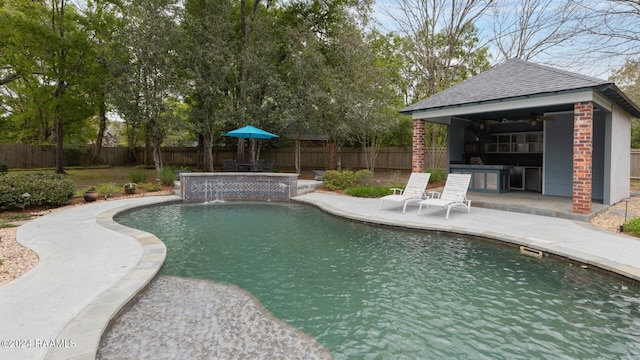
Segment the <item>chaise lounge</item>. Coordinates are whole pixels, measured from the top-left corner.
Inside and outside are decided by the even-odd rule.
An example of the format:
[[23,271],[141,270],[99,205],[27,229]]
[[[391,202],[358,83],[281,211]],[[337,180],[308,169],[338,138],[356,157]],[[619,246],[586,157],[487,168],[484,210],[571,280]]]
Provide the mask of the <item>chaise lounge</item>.
[[444,209],[447,208],[446,217],[448,220],[450,211],[452,207],[461,207],[466,209],[468,214],[470,212],[471,200],[466,199],[466,195],[470,183],[471,175],[469,174],[452,174],[454,173],[448,175],[444,188],[441,194],[438,192],[429,192],[432,194],[431,198],[426,199],[419,202],[418,216],[420,215],[423,205],[430,206],[440,206]]
[[384,202],[386,201],[390,202],[403,203],[403,213],[405,213],[407,204],[414,202],[417,202],[426,198],[425,190],[428,184],[430,176],[430,173],[414,173],[411,174],[406,186],[404,189],[396,188],[391,188],[394,192],[393,194],[382,197],[379,206],[380,211]]

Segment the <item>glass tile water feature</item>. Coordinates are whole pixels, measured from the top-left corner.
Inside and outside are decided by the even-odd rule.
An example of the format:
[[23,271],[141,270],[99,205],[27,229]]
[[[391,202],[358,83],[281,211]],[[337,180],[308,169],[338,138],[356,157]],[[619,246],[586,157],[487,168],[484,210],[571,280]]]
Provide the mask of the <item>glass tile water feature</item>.
[[369,358],[393,359],[452,358],[481,359],[597,358],[636,359],[640,353],[640,286],[554,258],[536,259],[519,254],[518,249],[482,239],[429,232],[408,231],[349,221],[329,215],[311,206],[295,203],[225,203],[202,205],[173,204],[135,210],[116,217],[118,222],[156,234],[168,246],[167,260],[160,273],[236,284],[252,293],[273,315],[315,337],[338,359]]

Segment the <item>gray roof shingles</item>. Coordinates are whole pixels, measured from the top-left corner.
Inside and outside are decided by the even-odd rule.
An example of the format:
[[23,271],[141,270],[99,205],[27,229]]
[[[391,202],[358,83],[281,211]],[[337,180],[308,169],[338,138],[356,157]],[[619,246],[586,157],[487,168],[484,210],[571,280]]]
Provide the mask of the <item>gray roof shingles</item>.
[[578,89],[600,87],[611,85],[615,87],[611,82],[525,61],[520,59],[512,59],[453,87],[447,89],[401,110],[400,113],[411,113],[416,111],[453,106],[539,94]]

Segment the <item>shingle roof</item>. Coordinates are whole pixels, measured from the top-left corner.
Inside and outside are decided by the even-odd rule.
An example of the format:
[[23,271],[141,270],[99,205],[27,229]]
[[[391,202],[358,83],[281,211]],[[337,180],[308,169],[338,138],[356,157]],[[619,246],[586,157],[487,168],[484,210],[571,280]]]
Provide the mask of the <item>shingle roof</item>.
[[[615,99],[611,97],[611,91],[622,93],[614,84],[608,81],[562,70],[514,58],[466,81],[436,94],[401,110],[400,113],[411,113],[417,111],[467,104],[506,99],[510,98],[578,89],[592,88],[606,95],[635,116],[640,116],[640,109],[621,93]],[[623,100],[624,104],[620,104],[619,100]]]

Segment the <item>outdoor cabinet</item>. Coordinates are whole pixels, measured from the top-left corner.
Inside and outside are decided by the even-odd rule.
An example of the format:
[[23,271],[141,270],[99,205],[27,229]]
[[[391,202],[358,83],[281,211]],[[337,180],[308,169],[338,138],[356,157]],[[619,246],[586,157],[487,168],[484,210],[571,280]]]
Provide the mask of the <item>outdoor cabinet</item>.
[[543,134],[539,131],[530,131],[532,132],[502,133],[490,134],[491,142],[486,145],[486,153],[541,153],[543,149]]
[[540,192],[542,191],[542,167],[519,166],[515,166],[511,168],[510,175],[510,189],[515,190],[522,190]]
[[471,174],[471,180],[469,188],[469,191],[492,193],[501,193],[509,191],[510,171],[511,166],[495,165],[481,165],[459,164],[450,164],[450,173],[458,173]]
[[538,192],[541,193],[542,191],[542,167],[526,167],[524,175],[525,183],[525,190]]
[[510,173],[510,189],[519,190],[524,190],[525,186],[524,185],[524,168],[520,166],[515,166],[511,168]]

